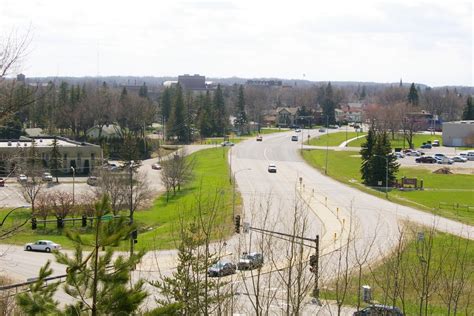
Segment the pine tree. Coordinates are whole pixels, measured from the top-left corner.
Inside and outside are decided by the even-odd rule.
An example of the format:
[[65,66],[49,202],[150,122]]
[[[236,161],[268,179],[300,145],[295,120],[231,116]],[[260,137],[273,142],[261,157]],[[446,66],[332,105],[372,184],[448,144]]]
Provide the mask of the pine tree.
[[335,105],[333,92],[332,87],[330,82],[329,82],[325,90],[323,104],[323,119],[328,123],[325,125],[333,125],[336,123],[335,116]]
[[143,85],[140,87],[139,92],[139,96],[143,98],[148,98],[148,88],[144,82]]
[[51,149],[49,165],[50,171],[52,175],[56,177],[56,183],[58,183],[58,177],[60,172],[61,164],[61,155],[59,151],[57,137],[54,137],[52,144],[52,149]]
[[199,128],[201,137],[207,137],[212,136],[213,130],[213,125],[212,120],[213,116],[212,109],[212,102],[209,90],[207,91],[205,96],[200,96],[199,101],[198,121]]
[[238,98],[236,108],[236,118],[234,122],[234,124],[240,134],[243,134],[247,126],[247,118],[245,110],[245,104],[244,89],[242,85],[240,85],[239,90]]
[[222,89],[219,83],[215,92],[214,97],[214,134],[217,136],[224,136],[226,133],[228,122],[226,115],[225,108],[225,104]]
[[412,83],[410,87],[410,88],[407,99],[408,99],[408,103],[409,103],[416,106],[419,104],[419,98],[418,91],[416,88],[414,83]]
[[163,92],[161,99],[160,105],[161,107],[161,113],[163,117],[163,121],[166,122],[170,118],[172,107],[172,97],[171,88],[166,88]]
[[[102,220],[104,215],[110,214],[110,204],[108,199],[105,195],[95,206],[95,225],[92,239],[83,239],[80,233],[75,231],[66,231],[66,235],[75,245],[75,251],[72,257],[64,253],[55,253],[56,261],[67,266],[67,275],[64,287],[65,293],[73,297],[75,302],[66,305],[62,311],[58,308],[58,303],[51,298],[58,286],[45,286],[44,278],[49,274],[49,262],[41,271],[40,278],[30,288],[30,292],[19,295],[17,300],[23,312],[30,315],[56,315],[60,314],[73,315],[134,315],[147,295],[143,288],[144,280],[139,280],[130,285],[130,272],[140,261],[145,253],[141,252],[125,257],[121,255],[114,258],[113,247],[118,246],[121,241],[129,238],[132,231],[137,228],[128,224],[128,220],[121,218],[106,222]],[[92,247],[92,252],[83,253],[83,246]],[[41,301],[45,301],[45,306],[37,306]],[[42,308],[41,313],[29,313]],[[99,250],[105,248],[105,252],[101,254]]]
[[473,103],[472,98],[471,96],[468,96],[466,104],[466,106],[464,109],[462,119],[465,120],[474,120],[474,107]]
[[183,92],[181,87],[178,83],[175,93],[172,111],[171,116],[168,122],[167,126],[168,136],[176,136],[179,142],[184,143],[188,143],[189,139],[188,123],[186,119],[184,103],[183,96]]
[[364,184],[369,185],[373,182],[372,176],[373,168],[371,159],[374,153],[374,149],[376,141],[376,133],[373,123],[369,129],[368,133],[366,137],[366,142],[362,144],[362,147],[360,152],[362,159],[361,170],[360,168],[361,173],[361,177]]

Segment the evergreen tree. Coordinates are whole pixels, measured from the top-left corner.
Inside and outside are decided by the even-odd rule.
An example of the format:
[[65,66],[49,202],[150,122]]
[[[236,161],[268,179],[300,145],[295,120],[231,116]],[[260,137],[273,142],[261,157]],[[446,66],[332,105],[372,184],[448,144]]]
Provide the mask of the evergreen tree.
[[329,82],[325,90],[323,104],[323,119],[327,124],[325,125],[333,125],[336,123],[335,116],[335,107],[334,96],[332,88],[331,83]]
[[51,174],[56,177],[56,183],[58,183],[58,176],[60,172],[61,164],[61,155],[59,151],[57,138],[55,136],[52,143],[52,148],[50,153],[50,157],[49,166]]
[[466,106],[464,109],[462,119],[465,120],[474,120],[474,107],[473,103],[472,98],[471,96],[468,96]]
[[240,85],[239,90],[238,98],[236,108],[236,118],[234,122],[234,124],[240,134],[243,134],[246,129],[248,123],[246,114],[245,109],[245,104],[244,89],[242,85]]
[[366,89],[365,84],[362,88],[362,93],[361,91],[360,98],[358,99],[363,100],[367,97]]
[[181,87],[178,83],[175,93],[175,97],[171,115],[167,125],[168,136],[176,136],[179,142],[184,143],[188,143],[189,139],[188,123],[186,117],[183,96],[183,92]]
[[360,154],[361,154],[362,162],[360,172],[361,170],[362,179],[364,184],[368,185],[374,181],[372,176],[373,172],[373,168],[372,164],[371,159],[374,153],[374,149],[376,141],[376,132],[373,124],[371,124],[368,133],[366,137],[366,142],[362,144]]
[[205,96],[199,96],[199,104],[198,117],[197,115],[198,121],[198,125],[200,132],[201,137],[207,137],[212,136],[213,130],[212,117],[213,119],[212,106],[212,102],[209,90],[207,91]]
[[393,155],[388,133],[385,131],[377,132],[372,125],[366,138],[366,142],[362,146],[360,153],[362,157],[361,172],[363,183],[369,186],[377,186],[380,180],[381,185],[386,187],[386,182],[388,177],[388,184],[392,183],[396,178],[396,173],[398,172],[399,166],[394,155]]
[[142,83],[144,84],[140,87],[139,92],[139,96],[144,98],[148,98],[148,89],[145,83]]
[[228,124],[228,120],[226,116],[225,105],[223,93],[219,83],[215,92],[214,97],[214,134],[217,136],[225,136]]
[[418,91],[416,88],[414,83],[412,83],[410,87],[410,89],[408,95],[408,103],[409,103],[416,106],[419,104],[419,96]]
[[[107,222],[102,221],[103,216],[110,213],[110,204],[108,199],[105,195],[95,206],[95,225],[92,238],[88,239],[83,239],[80,233],[75,231],[66,231],[67,237],[75,243],[75,251],[73,256],[63,253],[55,253],[56,261],[67,266],[67,275],[64,289],[66,293],[74,298],[73,303],[67,304],[62,311],[52,297],[59,284],[54,282],[51,286],[45,286],[44,278],[49,274],[49,262],[42,270],[39,279],[30,288],[30,292],[21,294],[17,298],[20,307],[25,314],[33,314],[29,311],[40,311],[39,315],[58,315],[62,314],[69,315],[132,315],[136,313],[140,305],[147,295],[143,288],[144,283],[142,279],[131,285],[130,272],[140,261],[144,254],[143,252],[125,256],[120,255],[114,258],[113,247],[118,246],[121,241],[129,238],[135,227],[128,224],[128,220],[123,218],[117,219]],[[92,249],[90,253],[84,254],[83,249],[84,245]],[[44,306],[39,306],[38,302],[45,302]],[[99,250],[105,248],[105,252],[101,254]]]
[[170,117],[172,108],[172,95],[171,88],[165,88],[161,97],[161,103],[160,101],[161,109],[161,113],[163,117],[163,122],[167,122]]

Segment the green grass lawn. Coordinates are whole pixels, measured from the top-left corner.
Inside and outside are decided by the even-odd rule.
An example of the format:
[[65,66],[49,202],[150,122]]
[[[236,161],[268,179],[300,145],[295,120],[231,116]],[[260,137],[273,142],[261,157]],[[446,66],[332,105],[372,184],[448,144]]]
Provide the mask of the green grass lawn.
[[347,134],[344,130],[343,132],[339,132],[326,134],[319,136],[320,137],[310,139],[309,144],[307,141],[306,144],[314,146],[338,146],[345,141],[356,137],[364,134],[365,135],[367,133],[362,133],[350,131],[347,132]]
[[[414,134],[413,140],[415,148],[419,148],[423,143],[428,141],[439,140],[442,144],[442,135],[417,134]],[[392,148],[408,148],[408,142],[404,141],[403,134],[395,134],[395,139],[392,138],[390,134],[390,139]],[[355,140],[348,143],[348,147],[360,147],[366,140],[364,137],[359,139]]]
[[[152,207],[146,210],[136,211],[135,220],[139,228],[139,233],[137,249],[168,249],[175,248],[176,232],[179,227],[182,217],[186,221],[197,215],[197,204],[201,203],[204,215],[211,209],[210,204],[214,204],[218,211],[216,224],[220,226],[225,235],[233,234],[232,205],[232,187],[228,175],[227,155],[223,156],[222,148],[202,150],[193,154],[189,158],[194,156],[196,160],[193,180],[183,186],[180,192],[170,198],[169,202],[166,202],[166,195],[159,196],[154,202]],[[7,243],[22,244],[40,239],[50,239],[61,244],[66,248],[72,248],[73,244],[59,231],[55,228],[55,224],[49,223],[46,230],[39,223],[37,231],[31,231],[31,225],[29,222],[21,232],[5,240]],[[14,220],[17,224],[23,219],[29,217],[29,210],[17,210],[10,216],[5,225],[11,225]],[[75,222],[75,227],[84,233],[85,238],[89,235],[89,229],[80,228],[81,222]],[[1,210],[0,219],[10,210]],[[236,200],[237,210],[241,200],[238,196]],[[121,247],[122,251],[127,249],[127,243]],[[68,222],[66,227],[71,227],[72,223]],[[226,154],[228,148],[224,148]],[[127,215],[128,211],[123,213]]]
[[[427,275],[430,282],[436,286],[436,290],[431,292],[428,308],[428,315],[448,315],[447,304],[442,301],[449,295],[449,288],[445,285],[453,282],[458,285],[464,282],[465,286],[461,287],[457,311],[459,315],[474,315],[474,308],[472,297],[469,303],[470,288],[474,282],[474,241],[462,239],[451,235],[435,232],[431,236],[429,232],[425,232],[425,241],[415,241],[416,229],[408,232],[410,238],[402,251],[401,260],[397,260],[396,256],[391,257],[363,272],[359,282],[358,274],[354,273],[349,278],[349,283],[345,305],[357,306],[358,300],[358,289],[360,285],[369,285],[372,289],[372,299],[379,304],[398,306],[407,315],[419,315],[420,291],[415,290],[423,283],[422,271],[429,271]],[[405,295],[400,297],[394,302],[389,298],[393,291],[397,265],[399,280],[397,288]],[[331,284],[321,291],[321,297],[327,299],[336,299],[335,284]],[[423,270],[423,262],[420,258],[428,258],[428,251],[421,252],[422,246],[431,251],[430,264],[430,270]],[[368,306],[363,301],[361,307]],[[433,246],[429,248],[430,242]]]
[[[400,168],[397,178],[401,178],[402,176],[413,177],[424,180],[425,191],[407,191],[391,190],[388,195],[390,200],[402,204],[407,205],[429,211],[442,216],[474,225],[474,211],[460,208],[458,209],[439,209],[440,202],[451,203],[456,203],[474,206],[474,175],[456,174],[433,174],[430,170],[411,168]],[[361,159],[357,152],[333,151],[328,151],[328,175],[343,183],[350,185],[369,193],[384,198],[386,193],[366,187],[361,184],[360,167]],[[305,160],[310,164],[320,170],[324,171],[325,165],[325,150],[306,150],[301,153]]]

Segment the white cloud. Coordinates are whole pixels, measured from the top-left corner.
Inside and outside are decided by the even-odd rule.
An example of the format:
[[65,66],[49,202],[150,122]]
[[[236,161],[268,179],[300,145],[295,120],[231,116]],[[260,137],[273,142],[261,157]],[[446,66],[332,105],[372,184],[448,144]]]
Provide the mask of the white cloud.
[[183,73],[201,73],[211,76],[281,77],[302,78],[303,73],[311,80],[358,80],[392,82],[402,77],[406,81],[422,82],[432,85],[457,84],[472,85],[472,6],[469,1],[376,0],[318,2],[314,1],[162,1],[99,1],[85,0],[80,2],[60,1],[22,1],[4,0],[0,9],[0,26],[2,30],[33,28],[34,36],[31,53],[25,71],[29,76],[60,75],[96,75],[98,68],[101,75],[177,75]]

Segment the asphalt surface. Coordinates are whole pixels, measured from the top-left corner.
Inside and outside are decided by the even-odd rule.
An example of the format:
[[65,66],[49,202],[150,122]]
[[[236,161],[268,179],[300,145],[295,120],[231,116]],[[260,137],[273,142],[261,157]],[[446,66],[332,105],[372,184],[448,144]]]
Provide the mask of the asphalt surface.
[[[406,221],[428,226],[435,225],[437,229],[470,239],[474,238],[474,227],[466,225],[375,197],[333,180],[307,165],[300,156],[301,139],[307,140],[307,135],[314,137],[320,133],[316,130],[303,130],[297,143],[290,140],[294,132],[264,135],[261,143],[252,138],[234,146],[229,153],[229,161],[232,173],[236,181],[236,187],[240,192],[243,200],[242,221],[253,227],[289,233],[293,231],[295,219],[299,222],[304,220],[305,228],[300,234],[308,238],[314,238],[317,234],[321,236],[322,249],[321,276],[322,280],[327,279],[334,275],[339,254],[335,250],[344,248],[346,236],[350,237],[353,244],[349,264],[354,265],[353,252],[363,253],[370,247],[374,249],[368,256],[368,261],[374,261],[390,252],[399,235],[401,225]],[[0,273],[7,274],[17,280],[23,280],[36,276],[39,269],[48,259],[53,259],[50,254],[24,252],[21,247],[1,245],[0,250]],[[148,252],[134,276],[153,280],[159,277],[158,270],[165,274],[170,274],[175,266],[176,251]],[[252,230],[249,234],[234,235],[219,251],[222,255],[235,260],[242,251],[258,250],[262,235]],[[280,283],[276,281],[272,271],[282,267],[281,263],[285,258],[285,243],[274,240],[271,246],[274,252],[273,264],[266,263],[267,278],[271,287],[279,291],[284,291]],[[155,159],[143,162],[142,168],[156,190],[160,190],[159,171],[151,170],[151,164],[158,160]],[[242,293],[247,286],[238,274],[231,279],[235,287],[234,291]],[[267,168],[270,163],[277,165],[277,173],[268,173]],[[64,267],[54,264],[54,274],[64,273]],[[251,304],[243,298],[243,310],[251,311]],[[147,308],[155,305],[151,296],[146,303]],[[198,150],[201,146],[188,149],[188,153]],[[308,303],[307,308],[314,311],[315,307]],[[66,297],[59,293],[61,299],[67,301]],[[282,304],[282,300],[276,300],[275,304]],[[282,306],[275,306],[277,311]],[[299,211],[295,217],[295,210]]]

